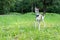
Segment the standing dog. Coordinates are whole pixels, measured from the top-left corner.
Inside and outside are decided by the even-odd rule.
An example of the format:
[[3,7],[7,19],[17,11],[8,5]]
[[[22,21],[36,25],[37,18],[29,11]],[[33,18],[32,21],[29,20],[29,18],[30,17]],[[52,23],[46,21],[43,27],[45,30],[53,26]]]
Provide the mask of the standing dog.
[[40,31],[40,22],[43,21],[44,25],[45,28],[44,16],[41,14],[39,14],[39,10],[36,6],[35,9],[36,17],[35,28],[37,24]]

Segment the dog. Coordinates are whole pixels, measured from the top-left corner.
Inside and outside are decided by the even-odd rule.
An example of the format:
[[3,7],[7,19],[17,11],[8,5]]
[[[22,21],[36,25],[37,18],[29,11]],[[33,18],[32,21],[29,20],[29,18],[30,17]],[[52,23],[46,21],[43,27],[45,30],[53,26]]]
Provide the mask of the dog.
[[40,27],[41,23],[40,25],[41,21],[44,23],[44,28],[45,26],[44,18],[45,16],[39,13],[39,10],[36,6],[35,9],[36,17],[35,28],[38,23],[38,28],[40,31]]

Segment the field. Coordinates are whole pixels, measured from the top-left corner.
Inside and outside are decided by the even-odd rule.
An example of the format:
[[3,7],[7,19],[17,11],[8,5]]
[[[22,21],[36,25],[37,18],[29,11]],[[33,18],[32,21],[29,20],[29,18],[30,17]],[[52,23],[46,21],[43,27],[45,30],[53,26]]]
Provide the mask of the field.
[[23,14],[17,14],[16,16],[16,13],[12,14],[13,13],[5,15],[0,15],[0,40],[60,40],[60,14],[48,13],[46,13],[45,18],[46,27],[43,27],[43,23],[41,21],[41,27],[40,31],[38,30],[39,29],[34,27],[35,19],[35,14],[31,13]]

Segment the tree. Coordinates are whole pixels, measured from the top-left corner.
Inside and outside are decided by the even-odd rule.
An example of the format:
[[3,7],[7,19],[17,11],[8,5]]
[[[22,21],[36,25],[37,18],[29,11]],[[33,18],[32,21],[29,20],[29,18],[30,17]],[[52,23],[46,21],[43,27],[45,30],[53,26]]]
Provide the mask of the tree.
[[52,5],[53,1],[54,0],[43,0],[43,15],[47,14],[46,13],[46,9],[47,7]]
[[0,14],[4,14],[9,12],[10,11],[10,7],[14,5],[15,0],[0,0]]
[[43,15],[45,15],[46,11],[49,12],[60,12],[59,9],[60,11],[60,0],[0,0],[0,14],[4,14],[10,12],[22,12],[20,13],[33,12],[34,11],[34,7],[37,6],[40,8],[40,12],[44,11],[43,12]]

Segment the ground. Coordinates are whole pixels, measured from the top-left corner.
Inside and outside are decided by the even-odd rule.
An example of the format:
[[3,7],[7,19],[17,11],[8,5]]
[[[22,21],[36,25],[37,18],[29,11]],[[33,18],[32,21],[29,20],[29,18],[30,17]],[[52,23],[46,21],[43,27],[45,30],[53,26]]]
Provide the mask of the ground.
[[15,14],[10,13],[12,14],[2,15],[0,15],[0,40],[60,40],[60,14],[50,13],[46,13],[45,18],[46,27],[43,27],[43,23],[41,21],[41,28],[39,32],[38,28],[36,28],[34,27],[35,19],[35,14],[30,13],[24,14],[19,14],[13,13]]

